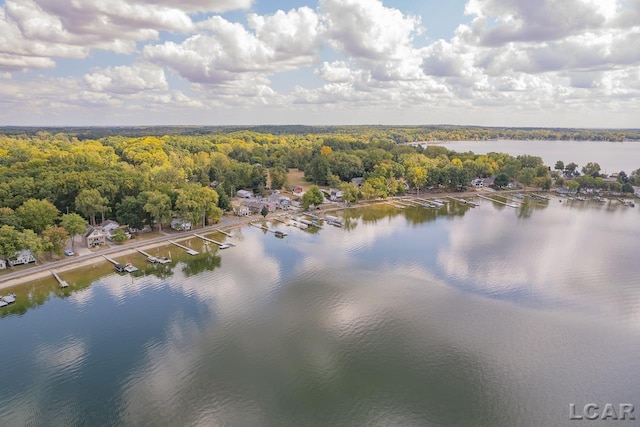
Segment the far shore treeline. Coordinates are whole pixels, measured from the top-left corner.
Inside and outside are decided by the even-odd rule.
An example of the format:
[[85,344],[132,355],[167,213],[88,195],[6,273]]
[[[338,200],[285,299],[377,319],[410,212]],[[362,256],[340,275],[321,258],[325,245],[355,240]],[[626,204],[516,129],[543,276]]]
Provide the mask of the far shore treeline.
[[[61,254],[70,236],[84,233],[87,221],[94,224],[108,218],[137,229],[147,226],[160,227],[176,215],[197,225],[217,221],[224,211],[231,209],[230,197],[242,188],[266,195],[268,190],[286,188],[289,169],[300,169],[308,183],[342,189],[345,202],[381,198],[432,187],[455,191],[465,190],[474,177],[494,177],[499,188],[512,182],[543,189],[566,185],[571,189],[596,188],[618,192],[633,192],[633,185],[640,185],[640,170],[620,172],[616,181],[603,180],[596,160],[580,168],[576,163],[544,165],[539,157],[524,155],[457,153],[440,146],[412,146],[406,142],[503,139],[602,140],[611,141],[640,140],[640,130],[535,129],[440,126],[407,127],[371,126],[316,127],[300,126],[219,127],[178,127],[96,128],[0,128],[0,259],[9,259],[20,249],[29,249],[36,254]],[[351,179],[360,177],[364,178],[359,188]]]

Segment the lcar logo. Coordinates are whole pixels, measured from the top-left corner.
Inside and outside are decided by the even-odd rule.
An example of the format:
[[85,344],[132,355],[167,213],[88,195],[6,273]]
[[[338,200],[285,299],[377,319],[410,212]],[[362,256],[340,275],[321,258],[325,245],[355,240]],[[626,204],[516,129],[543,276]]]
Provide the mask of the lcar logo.
[[625,403],[621,403],[617,405],[607,403],[602,406],[595,403],[588,403],[581,408],[577,408],[575,403],[569,404],[569,410],[570,420],[586,420],[591,421],[600,420],[617,421],[636,420],[634,413],[635,408],[633,404]]

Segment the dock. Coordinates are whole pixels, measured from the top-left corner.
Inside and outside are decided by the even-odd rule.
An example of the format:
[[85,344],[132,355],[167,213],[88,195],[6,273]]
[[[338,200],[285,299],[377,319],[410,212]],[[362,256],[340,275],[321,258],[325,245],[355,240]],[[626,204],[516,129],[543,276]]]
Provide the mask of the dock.
[[225,231],[218,229],[214,230],[219,233],[223,234],[229,237],[234,237],[231,234]]
[[199,252],[192,249],[188,247],[182,245],[174,241],[170,240],[169,239],[169,243],[170,243],[185,250],[187,253],[188,254],[194,256],[199,254]]
[[513,204],[509,203],[500,201],[495,199],[490,198],[482,195],[478,195],[478,197],[500,204],[510,207],[514,208],[518,208],[520,206]]
[[226,249],[236,245],[229,243],[223,243],[198,234],[194,233],[194,236],[199,238],[207,242],[213,243],[219,246],[220,249]]
[[[259,225],[255,223],[251,223],[249,224],[255,227],[269,232],[283,236],[286,236],[287,234],[286,232],[278,231],[280,230],[271,229],[267,226],[265,224]],[[289,224],[282,220],[278,219],[275,220],[279,220],[278,221],[288,225],[292,225],[294,224]]]
[[166,264],[171,262],[171,259],[164,257],[157,257],[153,256],[146,252],[138,248],[135,248],[138,252],[147,257],[147,261],[156,264],[154,263]]
[[58,274],[55,271],[51,270],[50,271],[54,277],[55,277],[59,284],[61,288],[65,288],[69,286],[69,285],[66,281],[62,280]]

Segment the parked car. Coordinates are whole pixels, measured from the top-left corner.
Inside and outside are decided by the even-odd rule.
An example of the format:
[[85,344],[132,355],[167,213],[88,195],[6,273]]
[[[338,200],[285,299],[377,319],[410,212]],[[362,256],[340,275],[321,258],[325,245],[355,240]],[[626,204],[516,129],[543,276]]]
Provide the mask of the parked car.
[[74,252],[70,249],[65,249],[64,254],[67,256],[73,256],[74,254]]

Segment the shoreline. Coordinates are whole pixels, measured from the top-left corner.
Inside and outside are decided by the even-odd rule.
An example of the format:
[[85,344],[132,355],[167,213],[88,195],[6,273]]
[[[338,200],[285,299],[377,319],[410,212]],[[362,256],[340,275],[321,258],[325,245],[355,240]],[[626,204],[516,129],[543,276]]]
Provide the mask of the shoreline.
[[30,282],[52,276],[51,269],[57,273],[61,273],[79,268],[90,266],[97,261],[106,261],[103,256],[108,255],[114,257],[119,257],[131,254],[138,253],[137,249],[145,250],[170,245],[169,240],[177,242],[193,238],[194,234],[201,234],[213,232],[217,230],[227,230],[246,225],[258,219],[251,217],[247,217],[240,219],[229,219],[227,224],[217,224],[168,236],[166,235],[158,237],[148,241],[130,245],[111,247],[89,255],[41,264],[33,266],[29,269],[10,273],[12,276],[5,280],[1,277],[0,291]]
[[[104,260],[103,255],[109,255],[116,257],[137,253],[136,249],[150,249],[168,245],[170,240],[177,241],[186,240],[193,237],[195,233],[201,234],[245,226],[252,222],[267,219],[261,216],[257,217],[252,216],[235,218],[223,216],[221,223],[169,236],[165,235],[143,242],[123,246],[111,247],[89,255],[84,255],[80,257],[45,263],[34,266],[27,270],[10,273],[9,279],[0,278],[0,291],[51,276],[51,269],[59,273],[91,265],[98,260]],[[328,212],[369,206],[404,197],[418,197],[414,195],[406,195],[404,196],[396,196],[381,200],[360,201],[355,204],[331,206],[321,209],[322,212]],[[465,192],[448,192],[436,193],[426,192],[420,197],[463,197],[476,196],[483,193],[496,193],[493,191],[470,191]],[[538,190],[503,190],[498,194],[507,194],[515,192],[545,192]]]

